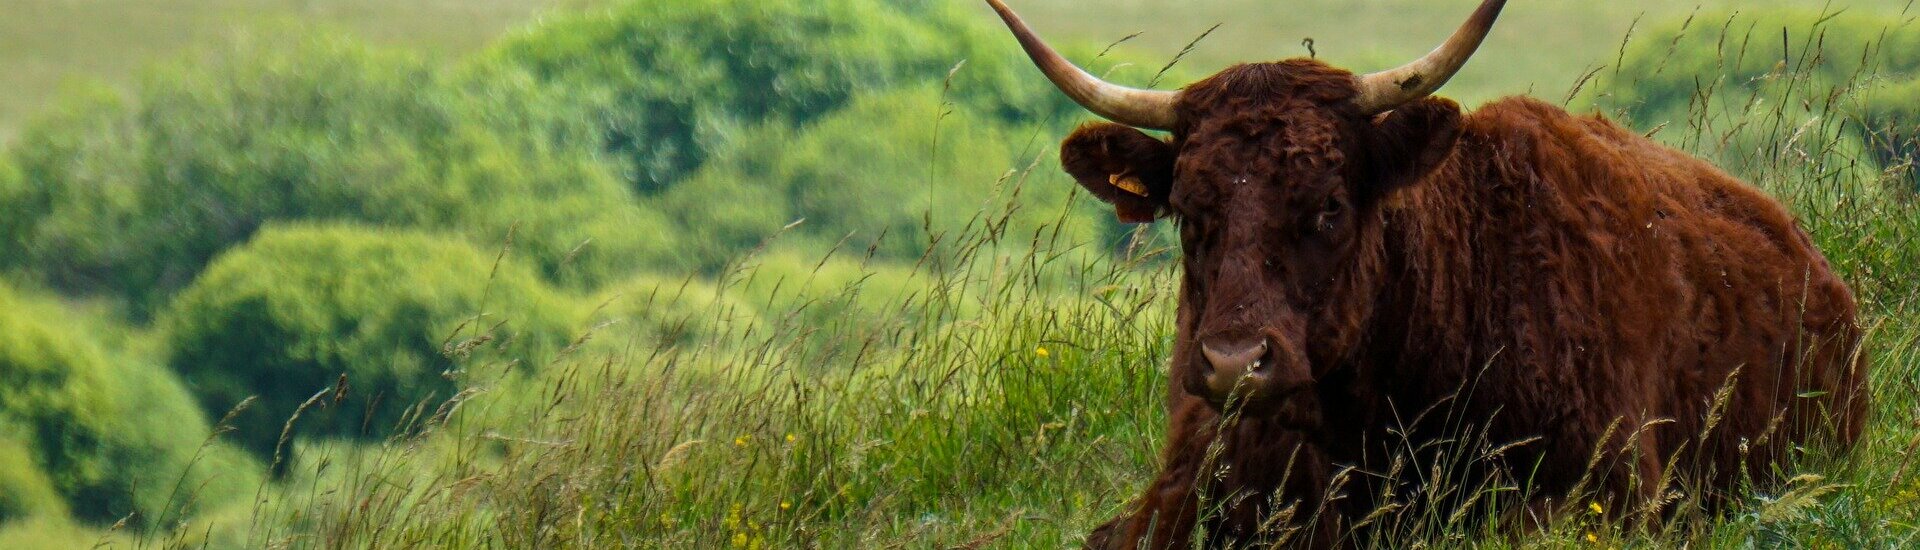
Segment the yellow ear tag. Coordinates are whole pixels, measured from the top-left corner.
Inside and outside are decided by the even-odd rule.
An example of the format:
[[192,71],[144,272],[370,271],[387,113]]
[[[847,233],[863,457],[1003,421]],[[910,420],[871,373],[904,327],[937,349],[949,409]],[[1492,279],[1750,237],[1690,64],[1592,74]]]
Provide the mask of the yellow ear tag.
[[1140,197],[1149,197],[1150,195],[1146,186],[1138,179],[1126,174],[1115,174],[1110,176],[1109,182],[1113,186]]

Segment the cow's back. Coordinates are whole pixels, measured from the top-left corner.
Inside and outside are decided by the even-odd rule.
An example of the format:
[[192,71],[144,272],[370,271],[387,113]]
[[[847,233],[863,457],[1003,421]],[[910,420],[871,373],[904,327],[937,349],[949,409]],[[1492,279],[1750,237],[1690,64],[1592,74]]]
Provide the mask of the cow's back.
[[1399,349],[1382,368],[1398,370],[1389,391],[1402,407],[1464,394],[1447,407],[1490,421],[1492,437],[1516,440],[1539,435],[1540,482],[1567,485],[1585,476],[1597,442],[1626,451],[1603,462],[1610,490],[1651,495],[1649,480],[1674,453],[1704,448],[1708,461],[1684,460],[1708,470],[1680,472],[1722,488],[1741,459],[1743,439],[1751,465],[1778,459],[1782,451],[1835,418],[1844,442],[1857,437],[1864,409],[1854,297],[1782,205],[1705,162],[1683,155],[1598,117],[1576,117],[1541,101],[1508,98],[1467,116],[1460,146],[1443,169],[1388,208],[1387,252],[1398,280],[1385,313],[1408,319],[1388,336]]

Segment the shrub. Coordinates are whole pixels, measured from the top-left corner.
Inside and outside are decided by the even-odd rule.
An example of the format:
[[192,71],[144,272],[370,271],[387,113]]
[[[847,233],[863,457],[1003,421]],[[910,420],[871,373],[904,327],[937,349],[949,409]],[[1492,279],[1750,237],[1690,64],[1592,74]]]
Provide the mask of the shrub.
[[694,171],[748,129],[770,123],[803,124],[829,114],[864,92],[940,80],[964,60],[966,65],[952,75],[956,98],[981,112],[1007,121],[1056,119],[1077,111],[1028,66],[1012,42],[970,7],[951,2],[839,0],[800,3],[753,0],[635,0],[607,10],[556,17],[540,27],[505,41],[496,52],[499,61],[527,68],[592,111],[603,126],[605,149],[620,161],[629,181],[644,194],[664,190]]
[[50,516],[38,516],[27,520],[0,525],[0,547],[30,549],[68,548],[115,548],[132,545],[132,541],[111,532],[78,525],[65,518]]
[[[1920,48],[1920,28],[1899,19],[1859,13],[1830,13],[1798,8],[1774,8],[1755,11],[1704,14],[1651,31],[1627,48],[1617,71],[1594,99],[1599,106],[1616,110],[1644,127],[1661,127],[1667,135],[1720,141],[1690,144],[1699,149],[1724,148],[1723,160],[1742,168],[1755,162],[1827,160],[1816,154],[1782,154],[1781,143],[1806,149],[1836,146],[1841,161],[1864,161],[1867,171],[1911,169],[1920,145],[1920,58],[1910,54]],[[1740,123],[1751,118],[1775,123],[1761,126]]]
[[252,395],[259,401],[236,419],[237,438],[260,456],[272,456],[283,426],[310,397],[346,378],[351,402],[324,401],[300,418],[301,433],[378,437],[402,422],[409,408],[428,398],[447,399],[459,390],[462,368],[536,364],[552,358],[568,338],[566,307],[526,269],[510,261],[495,265],[495,257],[461,241],[423,233],[338,226],[270,226],[251,242],[219,258],[193,286],[182,292],[161,322],[171,353],[168,363],[183,375],[204,409],[220,414]]
[[780,247],[756,259],[735,292],[744,299],[781,314],[780,322],[800,325],[810,329],[852,332],[867,328],[877,329],[890,324],[909,324],[917,320],[905,307],[929,291],[935,279],[904,265],[891,262],[863,262],[855,258],[827,258],[816,250],[803,247]]
[[567,147],[589,133],[582,116],[540,93],[529,76],[501,68],[484,81],[454,82],[415,58],[370,49],[341,39],[297,34],[271,43],[242,43],[212,62],[161,70],[125,95],[105,91],[75,100],[26,130],[13,151],[23,186],[0,170],[0,203],[23,216],[0,223],[11,238],[0,242],[0,265],[33,268],[62,291],[119,295],[142,317],[195,277],[212,258],[275,220],[324,220],[436,229],[463,235],[477,243],[498,243],[515,226],[524,255],[557,279],[589,284],[674,258],[673,242],[625,226],[659,216],[640,207],[589,147]]
[[[31,218],[26,209],[27,190],[19,171],[11,165],[6,158],[0,156],[0,208],[4,208],[8,215],[0,218],[0,251],[24,249],[25,239],[25,222]],[[0,259],[0,268],[8,267],[6,261]]]
[[[107,353],[84,331],[51,320],[71,317],[60,305],[29,299],[0,286],[0,441],[32,458],[43,478],[29,469],[15,469],[19,458],[0,454],[0,463],[8,472],[0,482],[11,497],[0,498],[0,516],[67,509],[82,519],[107,523],[135,513],[138,525],[168,518],[189,494],[172,494],[173,486],[184,481],[189,489],[207,483],[210,491],[192,490],[198,499],[211,504],[233,496],[234,483],[212,477],[224,472],[186,472],[201,444],[209,437],[209,428],[182,387],[157,365]],[[42,478],[66,503],[47,503],[39,486]]]
[[738,336],[752,329],[758,321],[755,304],[737,298],[713,283],[697,278],[642,274],[615,285],[600,294],[592,303],[605,305],[600,317],[626,327],[616,332],[646,339],[644,350],[676,345],[693,346],[725,340],[726,336]]
[[64,502],[53,484],[32,455],[32,446],[23,438],[0,432],[0,525],[24,518],[49,515],[63,518],[67,514]]
[[[1024,135],[961,106],[943,104],[938,89],[911,88],[866,96],[798,131],[774,124],[753,129],[692,178],[659,197],[664,209],[702,236],[687,252],[693,262],[710,269],[764,241],[795,220],[806,220],[781,239],[822,251],[841,243],[847,256],[861,256],[871,251],[886,260],[912,262],[920,258],[932,236],[951,236],[970,224],[985,224],[1010,203],[1035,207],[1011,210],[1001,232],[1018,241],[1030,240],[1037,229],[1059,219],[1075,185],[1050,171],[1032,181],[1015,172],[1032,164],[1053,162],[1050,150],[1014,135]],[[1091,201],[1085,201],[1064,230],[1079,242],[1098,238]]]
[[[360,446],[317,460],[318,448],[291,475],[316,477],[266,499],[260,541],[330,536],[340,545],[384,547],[422,539],[453,546],[859,547],[877,542],[940,548],[978,543],[1031,547],[1073,540],[1131,498],[1153,465],[1155,432],[1166,422],[1164,359],[1174,316],[1165,298],[1174,288],[1173,270],[1132,274],[1068,253],[1081,244],[1040,242],[1006,257],[974,253],[973,236],[943,241],[935,255],[952,264],[944,275],[917,275],[901,264],[820,258],[817,251],[776,248],[758,256],[719,289],[667,278],[635,278],[633,298],[658,287],[660,296],[682,296],[667,314],[725,315],[726,303],[750,302],[759,320],[751,334],[728,334],[665,353],[630,345],[621,353],[565,360],[537,384],[483,395],[433,437],[408,445]],[[1016,513],[1049,518],[999,540]]]

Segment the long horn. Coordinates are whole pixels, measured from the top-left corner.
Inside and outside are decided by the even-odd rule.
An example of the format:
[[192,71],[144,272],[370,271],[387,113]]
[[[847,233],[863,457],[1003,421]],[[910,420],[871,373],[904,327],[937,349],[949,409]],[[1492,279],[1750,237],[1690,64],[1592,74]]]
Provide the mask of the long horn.
[[1476,51],[1490,31],[1505,5],[1506,0],[1486,0],[1466,23],[1444,44],[1426,56],[1402,67],[1359,77],[1359,94],[1353,103],[1365,113],[1376,114],[1388,111],[1431,95],[1451,79]]
[[1141,128],[1171,131],[1177,122],[1174,107],[1178,92],[1143,90],[1117,85],[1100,79],[1072,64],[1042,40],[1008,7],[1000,0],[986,0],[1004,21],[1034,62],[1059,89],[1079,104],[1096,114],[1117,123]]

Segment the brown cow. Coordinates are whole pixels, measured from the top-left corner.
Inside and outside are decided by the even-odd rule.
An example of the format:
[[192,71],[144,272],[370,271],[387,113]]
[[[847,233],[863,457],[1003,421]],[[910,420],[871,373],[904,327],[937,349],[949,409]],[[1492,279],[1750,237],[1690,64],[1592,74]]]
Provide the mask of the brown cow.
[[[1309,59],[1239,65],[1177,92],[1130,89],[1102,81],[1075,67],[1046,45],[1001,0],[989,0],[1042,71],[1067,95],[1115,124],[1084,125],[1063,144],[1064,169],[1130,222],[1172,217],[1180,229],[1184,273],[1171,369],[1172,423],[1162,471],[1132,512],[1096,530],[1087,546],[1122,548],[1276,542],[1318,547],[1365,544],[1351,528],[1372,511],[1419,503],[1422,485],[1390,480],[1393,470],[1430,484],[1472,474],[1506,479],[1528,489],[1511,519],[1528,526],[1575,507],[1598,506],[1616,519],[1648,521],[1676,490],[1690,490],[1710,508],[1747,480],[1766,481],[1796,447],[1826,433],[1842,449],[1857,439],[1867,410],[1854,297],[1782,205],[1708,164],[1650,141],[1599,116],[1581,117],[1525,97],[1501,100],[1465,115],[1454,102],[1429,97],[1463,65],[1491,28],[1506,2],[1487,0],[1444,47],[1406,67],[1362,77]],[[1423,504],[1464,506],[1474,495]],[[1487,443],[1483,448],[1453,440],[1464,433]],[[1163,140],[1135,128],[1170,131]]]

